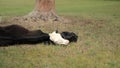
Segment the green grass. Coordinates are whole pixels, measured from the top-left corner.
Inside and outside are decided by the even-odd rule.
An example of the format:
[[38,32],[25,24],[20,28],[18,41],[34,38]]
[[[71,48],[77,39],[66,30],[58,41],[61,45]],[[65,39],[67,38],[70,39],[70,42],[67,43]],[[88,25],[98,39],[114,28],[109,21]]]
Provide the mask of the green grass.
[[[114,0],[65,0],[56,0],[56,8],[59,15],[63,15],[71,18],[76,21],[75,22],[69,23],[54,23],[59,30],[62,31],[66,30],[68,31],[72,31],[78,34],[79,38],[77,43],[72,43],[68,46],[67,47],[61,46],[57,46],[49,45],[51,46],[46,46],[43,44],[27,45],[27,44],[19,46],[19,45],[7,47],[0,47],[0,68],[120,68],[120,7],[120,1]],[[19,16],[24,15],[30,12],[34,7],[34,0],[0,0],[0,15],[3,16]],[[43,30],[43,31],[50,32],[54,30],[56,26],[52,27],[53,23],[46,23],[42,24],[38,24],[38,26],[43,26],[39,28]]]
[[0,0],[0,15],[4,16],[2,15],[6,16],[10,16],[21,15],[28,13],[30,10],[31,12],[34,6],[34,1],[32,0],[24,0],[26,1],[22,0],[23,1],[12,0],[8,1],[10,0]]

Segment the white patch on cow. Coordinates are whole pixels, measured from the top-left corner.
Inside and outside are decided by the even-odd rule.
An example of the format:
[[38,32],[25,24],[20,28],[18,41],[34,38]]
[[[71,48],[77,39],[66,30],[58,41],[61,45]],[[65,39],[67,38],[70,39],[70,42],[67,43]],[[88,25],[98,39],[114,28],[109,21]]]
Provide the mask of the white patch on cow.
[[59,44],[68,45],[69,42],[70,41],[63,38],[62,37],[58,32],[57,34],[55,30],[54,32],[53,32],[49,34],[50,38],[50,40],[54,42],[55,44]]

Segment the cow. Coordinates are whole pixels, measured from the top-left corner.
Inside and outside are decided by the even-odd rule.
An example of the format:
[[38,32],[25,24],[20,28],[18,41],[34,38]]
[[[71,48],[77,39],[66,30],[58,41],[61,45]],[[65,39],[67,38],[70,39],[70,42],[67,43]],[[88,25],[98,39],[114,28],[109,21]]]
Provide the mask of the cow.
[[[67,45],[71,42],[76,42],[78,37],[75,33],[67,32],[57,33],[59,32],[55,31],[51,33],[46,33],[40,30],[34,30],[32,31],[25,28],[19,25],[10,25],[8,26],[0,27],[0,46],[6,46],[18,44],[35,44],[39,43],[50,44],[58,44]],[[57,42],[56,40],[57,38]]]

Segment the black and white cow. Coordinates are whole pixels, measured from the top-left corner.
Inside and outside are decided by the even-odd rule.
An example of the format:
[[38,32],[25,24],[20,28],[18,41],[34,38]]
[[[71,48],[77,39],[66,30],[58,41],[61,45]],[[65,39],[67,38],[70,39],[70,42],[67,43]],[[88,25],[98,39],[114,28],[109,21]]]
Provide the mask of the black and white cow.
[[75,33],[71,32],[67,32],[67,31],[60,33],[59,33],[56,31],[53,32],[49,34],[50,38],[50,40],[54,42],[56,44],[60,44],[67,45],[71,42],[77,42],[78,37]]
[[58,33],[55,31],[52,33],[48,33],[50,34],[42,32],[41,30],[37,30],[31,31],[21,26],[17,25],[8,25],[10,26],[0,27],[0,46],[4,46],[18,44],[34,44],[39,43],[52,44],[50,43],[55,44],[60,44],[67,45],[71,42],[75,42],[77,41],[77,37],[79,37],[74,33],[66,32]]

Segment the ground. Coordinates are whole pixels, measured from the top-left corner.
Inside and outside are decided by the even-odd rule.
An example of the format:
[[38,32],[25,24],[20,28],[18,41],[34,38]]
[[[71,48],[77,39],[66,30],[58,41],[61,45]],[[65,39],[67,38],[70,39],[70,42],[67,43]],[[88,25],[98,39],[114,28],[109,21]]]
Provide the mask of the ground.
[[[70,20],[73,20],[64,23],[50,22],[42,23],[44,22],[35,22],[37,23],[29,22],[23,22],[25,23],[20,22],[0,23],[1,26],[13,24],[18,24],[30,29],[30,30],[34,30],[39,29],[48,33],[53,31],[57,29],[61,32],[62,31],[72,31],[76,33],[79,37],[77,43],[72,43],[68,46],[67,47],[56,45],[57,46],[49,45],[51,46],[46,46],[43,44],[27,45],[27,44],[19,46],[19,45],[12,46],[8,47],[0,47],[0,67],[3,68],[54,68],[120,68],[120,41],[120,10],[119,5],[120,7],[120,1],[104,0],[98,1],[100,0],[56,0],[56,5],[57,11],[60,16]],[[14,0],[8,1],[10,0],[0,0],[0,15],[2,16],[2,20],[7,20],[12,17],[18,16],[22,16],[32,11],[33,1],[34,0],[19,0],[21,1]]]

